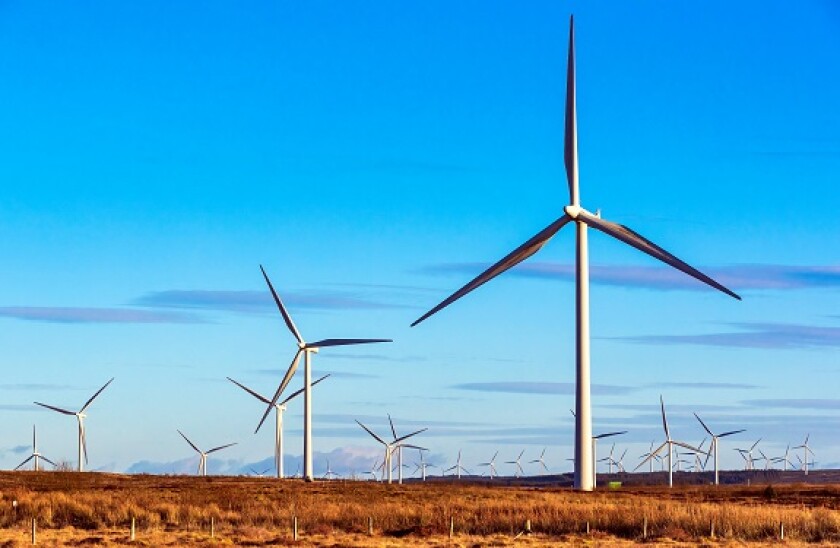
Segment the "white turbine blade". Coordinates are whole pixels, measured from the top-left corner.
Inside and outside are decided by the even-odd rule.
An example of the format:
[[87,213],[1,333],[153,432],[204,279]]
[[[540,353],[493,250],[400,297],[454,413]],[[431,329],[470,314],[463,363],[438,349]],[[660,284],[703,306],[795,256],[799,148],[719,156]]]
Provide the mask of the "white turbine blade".
[[415,445],[407,444],[401,444],[401,447],[413,449],[417,449],[422,451],[427,450],[428,450],[428,448],[420,447]]
[[634,472],[646,464],[651,460],[656,457],[659,453],[661,451],[667,446],[667,442],[659,446],[656,450],[651,452],[634,470]]
[[428,428],[424,428],[422,429],[402,437],[398,438],[395,439],[393,443],[398,443],[409,438],[426,431],[428,430]]
[[741,433],[746,432],[746,429],[742,429],[740,430],[732,431],[721,434],[716,437],[720,438]]
[[284,320],[288,328],[299,344],[304,344],[304,341],[296,327],[279,296],[275,290],[264,268],[260,264],[260,268],[266,282]]
[[387,343],[394,342],[390,339],[325,339],[317,342],[307,344],[305,348],[319,348],[355,345],[379,343]]
[[244,390],[259,400],[266,404],[270,404],[270,400],[244,385],[233,379],[229,377],[225,377],[230,381]]
[[397,435],[395,429],[394,424],[390,415],[391,414],[387,414],[392,434],[395,441],[396,442],[398,436]]
[[575,62],[574,39],[574,21],[572,16],[570,20],[569,42],[567,72],[567,82],[565,116],[564,160],[569,188],[571,203],[577,205],[579,201],[578,176],[577,130],[576,109]]
[[81,432],[81,439],[83,452],[84,460],[87,465],[88,462],[88,455],[86,447],[86,431],[84,426],[82,423]]
[[387,447],[388,447],[389,444],[387,443],[380,437],[363,424],[360,421],[356,420],[357,424],[358,424],[373,437],[378,441]]
[[673,444],[682,447],[691,451],[699,453],[703,453],[703,451],[702,450],[698,448],[682,442],[672,441]]
[[761,440],[761,438],[758,439],[752,446],[749,451],[749,452],[753,451],[760,442]]
[[741,297],[713,279],[691,266],[657,245],[625,226],[602,219],[582,210],[577,217],[590,226],[623,242],[669,265],[710,286],[739,300]]
[[113,382],[114,378],[112,377],[109,381],[96,392],[84,405],[80,410],[79,413],[84,413],[84,412],[98,395]]
[[[293,399],[301,394],[305,391],[305,387],[300,389],[293,393],[280,403],[280,405],[284,405]],[[330,373],[322,377],[311,383],[312,388],[313,387],[330,376]]]
[[33,456],[35,455],[31,455],[22,462],[16,467],[12,470],[15,471],[16,471],[22,467],[35,457]]
[[42,455],[40,455],[40,458],[55,467],[58,467],[58,465],[54,462],[46,457]]
[[193,449],[200,454],[202,454],[202,451],[192,442],[187,438],[185,434],[179,430],[177,430],[178,432]]
[[37,405],[68,415],[75,416],[76,414],[75,412],[64,409],[46,404],[38,402],[33,402]]
[[238,444],[236,443],[232,443],[216,447],[209,450],[205,453],[206,455],[234,446]]
[[661,410],[663,425],[667,440],[671,440],[669,430],[667,423],[666,415],[664,407],[664,398],[660,395]]
[[290,382],[297,369],[300,357],[303,351],[302,349],[298,349],[282,381],[272,399],[268,404],[264,413],[255,431],[256,434],[260,429],[282,393]]
[[619,435],[622,435],[627,433],[627,431],[622,431],[618,432],[614,432],[603,434],[597,436],[593,436],[593,439],[599,440],[602,439]]
[[482,285],[533,255],[538,251],[565,225],[572,220],[568,215],[564,215],[537,234],[501,260],[493,265],[482,273],[411,324],[412,328],[426,319]]
[[708,427],[696,413],[694,413],[694,415],[709,435],[714,437],[714,435]]

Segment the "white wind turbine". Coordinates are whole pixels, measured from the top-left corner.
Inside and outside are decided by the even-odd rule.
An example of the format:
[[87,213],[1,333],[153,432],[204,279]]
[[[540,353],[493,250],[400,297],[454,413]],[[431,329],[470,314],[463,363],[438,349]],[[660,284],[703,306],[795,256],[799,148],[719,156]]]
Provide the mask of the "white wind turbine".
[[491,480],[498,475],[496,469],[495,465],[495,461],[498,455],[498,451],[497,450],[492,459],[488,462],[484,463],[480,463],[479,466],[484,467],[489,467],[489,477]]
[[330,462],[329,459],[326,460],[327,464],[327,469],[325,473],[322,477],[322,479],[331,480],[334,478],[340,478],[339,474],[336,473],[331,470]]
[[[655,442],[652,441],[648,452],[640,456],[639,458],[645,459],[645,458],[653,455],[653,453]],[[653,460],[655,459],[648,459],[649,465],[649,473],[653,473]]]
[[545,455],[547,448],[544,448],[539,458],[531,461],[530,460],[529,464],[540,464],[546,473],[550,471],[549,470],[544,460]]
[[745,458],[745,463],[746,469],[751,471],[754,470],[754,459],[752,453],[756,448],[762,439],[760,438],[748,449],[735,449]]
[[[393,421],[389,413],[388,418],[392,434],[394,439],[393,443],[393,450],[397,450],[398,461],[397,465],[398,469],[398,483],[403,484],[403,467],[404,469],[402,454],[402,447],[416,448],[421,450],[421,457],[423,448],[418,448],[412,445],[404,445],[397,441],[398,438]],[[418,433],[428,430],[425,428],[417,432]]]
[[775,463],[783,463],[783,471],[788,471],[788,465],[793,469],[793,464],[789,458],[790,450],[790,444],[788,444],[784,455],[771,460]]
[[84,420],[86,416],[85,412],[94,400],[114,379],[113,377],[103,386],[84,404],[80,410],[76,412],[42,403],[38,402],[34,402],[35,404],[58,412],[67,415],[76,417],[78,424],[78,472],[84,471],[84,465],[88,460],[86,445],[86,432],[84,424]]
[[715,485],[719,485],[719,439],[721,438],[730,436],[745,432],[746,430],[744,429],[726,432],[721,434],[715,435],[695,412],[694,415],[700,423],[706,432],[710,435],[712,440],[709,454],[714,453],[714,471]]
[[200,458],[197,474],[201,476],[207,476],[207,461],[208,455],[236,445],[236,443],[231,443],[213,448],[205,452],[200,449],[190,440],[187,437],[184,433],[177,429],[178,432],[191,447],[199,454]]
[[626,471],[624,467],[623,462],[627,452],[627,449],[625,449],[622,454],[617,461],[614,461],[615,464],[619,473],[625,473]]
[[[284,478],[283,448],[284,444],[283,427],[283,416],[286,409],[286,404],[305,391],[302,389],[298,390],[281,402],[272,403],[272,401],[246,386],[227,376],[227,379],[247,392],[263,403],[274,406],[276,417],[274,448],[276,478]],[[331,375],[326,375],[312,383],[313,387]]]
[[613,456],[615,448],[615,443],[613,443],[611,447],[609,455],[606,457],[598,460],[597,462],[605,462],[608,466],[609,474],[613,474],[613,466],[615,462],[613,459]]
[[575,439],[575,489],[587,491],[594,489],[594,460],[591,454],[592,425],[590,391],[589,272],[588,243],[588,227],[594,228],[663,262],[739,300],[738,295],[627,227],[601,218],[598,213],[594,214],[581,207],[578,174],[574,34],[573,17],[570,22],[565,119],[565,138],[564,157],[570,197],[570,204],[564,207],[564,214],[515,250],[415,321],[412,326],[416,325],[455,301],[538,252],[565,224],[574,223],[577,231],[576,282],[576,407],[577,411]]
[[[376,434],[361,422],[357,420],[356,421],[363,429],[385,447],[385,455],[383,461],[383,473],[387,472],[387,482],[392,484],[392,474],[393,472],[392,457],[394,450],[399,446],[407,447],[422,450],[426,449],[414,445],[402,444],[402,442],[427,430],[427,427],[412,433],[395,439],[391,442],[387,442]],[[399,473],[401,477],[402,473],[400,469]]]
[[673,475],[674,467],[673,454],[675,445],[681,447],[700,453],[699,449],[683,442],[676,441],[671,438],[665,411],[663,398],[660,395],[661,412],[664,430],[666,438],[665,442],[647,456],[633,471],[637,470],[647,462],[656,457],[663,449],[667,448],[668,472],[668,481],[669,487],[673,487]]
[[35,472],[40,471],[40,460],[42,459],[57,468],[57,464],[46,457],[40,454],[37,448],[36,428],[33,424],[33,451],[31,455],[17,466],[14,469],[15,471],[21,468],[29,462],[29,461],[34,459],[33,468]]
[[805,459],[800,459],[803,465],[804,474],[807,476],[809,472],[809,453],[814,456],[815,456],[814,452],[810,449],[809,444],[810,434],[807,434],[805,440],[803,444],[794,448],[795,449],[803,449]]
[[455,471],[456,475],[457,475],[457,479],[461,480],[461,474],[462,470],[465,474],[469,475],[470,473],[466,468],[462,466],[461,461],[462,453],[459,449],[457,460],[455,465],[445,470],[444,474],[451,471]]
[[415,464],[416,468],[415,473],[419,471],[421,474],[422,481],[426,482],[426,469],[431,465],[424,460],[424,449],[419,449],[418,451],[420,455],[420,462]]
[[524,454],[524,449],[514,461],[506,461],[505,464],[510,464],[515,465],[514,473],[514,477],[520,477],[524,476],[524,471],[521,464],[521,459]]
[[316,353],[322,348],[376,343],[393,342],[389,339],[325,339],[312,343],[306,343],[291,318],[262,266],[260,266],[261,271],[288,329],[295,338],[298,344],[298,349],[284,378],[267,408],[257,429],[258,430],[274,406],[296,371],[301,354],[305,355],[304,384],[304,472],[303,476],[306,481],[313,481],[312,423],[311,372],[311,356]]

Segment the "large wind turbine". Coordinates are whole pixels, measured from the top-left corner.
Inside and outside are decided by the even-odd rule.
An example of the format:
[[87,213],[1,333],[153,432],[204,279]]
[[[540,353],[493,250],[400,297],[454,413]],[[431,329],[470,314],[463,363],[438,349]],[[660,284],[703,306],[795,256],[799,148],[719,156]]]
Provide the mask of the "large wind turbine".
[[205,452],[200,449],[179,430],[177,430],[178,432],[193,449],[200,455],[200,459],[198,469],[198,475],[203,476],[207,476],[207,461],[208,455],[236,445],[236,442],[213,448]]
[[317,353],[320,348],[376,343],[393,342],[389,339],[325,339],[312,343],[305,342],[270,281],[263,267],[260,266],[261,271],[288,329],[295,338],[298,344],[298,349],[285,376],[268,406],[257,429],[258,430],[285,389],[296,371],[301,353],[305,354],[304,387],[304,472],[303,476],[306,481],[313,481],[312,421],[311,376],[311,355]]
[[[265,404],[273,405],[276,415],[275,440],[274,448],[275,458],[275,466],[277,478],[284,478],[283,447],[283,416],[287,403],[294,398],[303,393],[304,389],[300,389],[292,394],[283,401],[272,404],[272,401],[233,379],[229,377],[226,378]],[[331,375],[326,375],[312,383],[313,387]]]
[[86,416],[85,412],[94,400],[114,379],[113,377],[103,386],[84,404],[80,410],[76,412],[38,402],[34,402],[35,404],[58,412],[66,415],[75,416],[78,422],[78,472],[84,471],[84,463],[88,462],[88,457],[86,447],[86,436],[84,422]]
[[719,438],[726,437],[745,432],[744,429],[722,433],[722,434],[715,435],[695,412],[694,415],[712,439],[710,450],[710,453],[714,451],[714,473],[715,485],[719,485]]
[[673,460],[674,446],[682,447],[695,452],[701,452],[701,450],[688,444],[682,442],[676,441],[671,438],[665,411],[663,398],[660,395],[661,411],[664,431],[666,437],[665,442],[647,456],[633,471],[637,470],[647,462],[656,457],[661,451],[667,447],[668,473],[668,481],[669,487],[673,487],[673,472],[674,464]]
[[40,469],[40,465],[39,461],[42,459],[55,467],[57,467],[56,463],[55,463],[46,457],[40,454],[37,448],[36,428],[33,424],[33,451],[31,455],[17,466],[13,470],[18,470],[29,462],[29,461],[34,459],[33,467],[35,472],[38,472]]
[[570,204],[564,207],[564,214],[515,250],[415,321],[412,326],[417,325],[425,319],[538,252],[559,230],[569,223],[574,223],[577,231],[576,251],[576,408],[575,459],[575,489],[589,491],[593,489],[593,461],[591,453],[592,426],[590,392],[589,276],[588,241],[588,228],[592,227],[665,263],[739,300],[739,296],[730,290],[627,227],[601,218],[599,214],[594,214],[581,207],[578,177],[578,167],[574,35],[573,17],[570,22],[565,119],[565,137],[564,158],[569,190]]

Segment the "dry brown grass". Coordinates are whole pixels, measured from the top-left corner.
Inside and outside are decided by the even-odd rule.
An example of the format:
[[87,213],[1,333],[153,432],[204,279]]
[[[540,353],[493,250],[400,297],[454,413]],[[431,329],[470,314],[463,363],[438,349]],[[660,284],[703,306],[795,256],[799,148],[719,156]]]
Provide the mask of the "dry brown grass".
[[[576,493],[565,489],[508,487],[473,484],[427,483],[398,486],[359,482],[322,482],[311,484],[255,478],[125,476],[105,474],[30,473],[0,473],[0,546],[27,543],[30,518],[37,518],[40,545],[110,545],[127,543],[130,520],[135,517],[138,531],[137,544],[152,546],[211,545],[261,546],[290,544],[292,517],[298,516],[302,545],[329,546],[491,545],[606,544],[631,544],[642,540],[643,521],[647,518],[649,542],[691,546],[709,542],[710,524],[715,524],[715,544],[772,543],[778,538],[779,524],[784,523],[788,542],[840,544],[840,486],[725,487],[637,488],[614,492]],[[513,539],[529,519],[534,535]],[[455,520],[456,542],[451,545],[448,537],[450,518]],[[211,517],[216,525],[216,540],[208,538]],[[368,518],[374,518],[374,536],[368,536]],[[583,534],[588,521],[592,533]]]

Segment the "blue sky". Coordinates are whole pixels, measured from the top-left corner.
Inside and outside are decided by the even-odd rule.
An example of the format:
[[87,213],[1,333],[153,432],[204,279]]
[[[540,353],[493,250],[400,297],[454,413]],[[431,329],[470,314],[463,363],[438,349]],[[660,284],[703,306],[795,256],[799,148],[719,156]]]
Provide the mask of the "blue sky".
[[[567,227],[536,257],[414,329],[411,321],[559,216],[567,197],[561,146],[568,16],[576,14],[580,167],[583,206],[629,226],[744,294],[739,304],[598,233],[591,236],[594,412],[596,432],[619,427],[631,431],[618,445],[636,453],[661,436],[656,408],[663,393],[678,437],[697,443],[704,436],[690,413],[697,410],[714,429],[749,428],[732,446],[764,438],[761,447],[775,455],[810,432],[820,466],[840,462],[835,433],[840,411],[839,194],[840,142],[840,9],[831,1],[805,3],[792,11],[785,2],[709,2],[702,8],[653,2],[568,2],[278,3],[81,2],[73,4],[0,1],[0,356],[4,446],[0,466],[15,466],[34,422],[49,458],[75,460],[75,436],[71,419],[32,407],[32,400],[77,407],[112,375],[117,379],[89,410],[91,467],[127,471],[143,460],[165,470],[195,465],[176,427],[204,447],[238,441],[217,469],[234,470],[270,457],[270,432],[251,435],[262,408],[224,378],[229,375],[267,394],[275,388],[295,349],[265,288],[257,265],[264,264],[306,338],[389,337],[395,344],[321,352],[313,372],[335,374],[315,390],[317,470],[331,460],[358,469],[378,450],[353,418],[383,430],[389,412],[400,430],[430,426],[421,439],[437,461],[452,461],[460,447],[470,468],[500,450],[502,459],[535,459],[545,445],[550,468],[564,472],[572,452],[573,314],[573,235]],[[290,460],[300,453],[301,401],[288,411]],[[723,464],[736,467],[739,457],[730,450]]]

